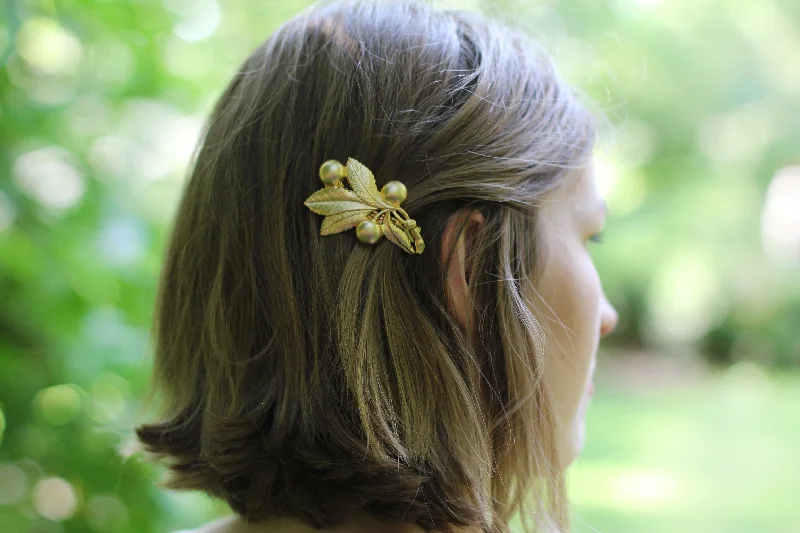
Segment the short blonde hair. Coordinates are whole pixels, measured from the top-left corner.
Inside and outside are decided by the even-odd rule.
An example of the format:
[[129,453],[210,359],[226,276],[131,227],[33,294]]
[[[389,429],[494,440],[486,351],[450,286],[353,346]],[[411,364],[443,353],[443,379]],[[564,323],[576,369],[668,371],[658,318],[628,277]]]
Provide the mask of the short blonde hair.
[[[446,531],[461,524],[504,533],[515,516],[522,518],[522,531],[569,529],[563,475],[550,434],[553,421],[542,376],[541,330],[529,304],[537,272],[536,201],[591,155],[595,123],[574,90],[560,79],[549,56],[523,34],[475,12],[436,9],[424,1],[381,2],[323,2],[285,23],[247,58],[218,101],[209,120],[172,229],[161,278],[154,325],[155,389],[163,400],[162,419],[136,428],[139,440],[171,465],[170,487],[201,490],[227,501],[235,512],[253,521],[280,515],[295,517],[320,528],[342,521],[344,509],[359,511],[386,522],[412,522],[427,530]],[[422,255],[409,255],[384,239],[372,248],[358,244],[352,231],[320,237],[320,218],[302,204],[320,186],[317,171],[323,160],[356,158],[374,171],[379,184],[397,178],[409,187],[404,209],[420,224],[427,248]],[[448,311],[445,293],[443,230],[451,217],[477,208],[486,218],[468,252],[469,285],[478,320],[463,333]]]

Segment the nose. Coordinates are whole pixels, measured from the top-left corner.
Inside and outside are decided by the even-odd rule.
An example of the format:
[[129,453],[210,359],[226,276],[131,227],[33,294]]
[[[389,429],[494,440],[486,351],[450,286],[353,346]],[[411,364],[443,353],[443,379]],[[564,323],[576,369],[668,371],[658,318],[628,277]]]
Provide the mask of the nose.
[[618,324],[619,317],[614,307],[610,303],[604,293],[602,300],[600,336],[603,337],[607,336],[615,330]]

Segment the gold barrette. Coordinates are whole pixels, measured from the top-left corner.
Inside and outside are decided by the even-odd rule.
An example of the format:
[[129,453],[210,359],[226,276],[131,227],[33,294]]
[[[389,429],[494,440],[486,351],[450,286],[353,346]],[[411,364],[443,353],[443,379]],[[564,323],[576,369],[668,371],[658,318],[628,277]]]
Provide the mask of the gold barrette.
[[[346,167],[336,160],[327,160],[319,168],[319,177],[326,187],[311,194],[304,203],[310,210],[325,217],[322,222],[320,235],[329,235],[339,233],[355,226],[357,239],[364,244],[374,244],[383,236],[409,253],[422,254],[425,245],[420,233],[421,229],[400,206],[407,196],[407,190],[404,184],[398,181],[389,181],[378,191],[373,173],[365,166],[353,158],[348,158]],[[353,190],[345,188],[343,182],[345,178]]]

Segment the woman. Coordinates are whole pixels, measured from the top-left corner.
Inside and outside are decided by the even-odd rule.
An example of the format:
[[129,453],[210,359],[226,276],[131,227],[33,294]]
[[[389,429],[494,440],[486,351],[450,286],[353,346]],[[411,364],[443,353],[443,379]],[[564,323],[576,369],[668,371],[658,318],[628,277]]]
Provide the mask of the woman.
[[[568,531],[564,470],[581,449],[598,339],[615,328],[616,314],[604,295],[586,243],[597,239],[606,215],[592,172],[593,120],[574,92],[558,77],[549,58],[521,33],[473,13],[435,9],[425,2],[394,1],[321,3],[284,24],[244,62],[213,110],[176,218],[161,278],[155,326],[155,385],[164,403],[162,420],[137,428],[142,443],[171,464],[171,488],[202,490],[229,503],[235,516],[206,526],[206,532],[313,532],[509,531],[511,519],[519,519],[516,531]],[[315,193],[363,197],[370,186],[382,189],[383,214],[366,211],[333,232]]]

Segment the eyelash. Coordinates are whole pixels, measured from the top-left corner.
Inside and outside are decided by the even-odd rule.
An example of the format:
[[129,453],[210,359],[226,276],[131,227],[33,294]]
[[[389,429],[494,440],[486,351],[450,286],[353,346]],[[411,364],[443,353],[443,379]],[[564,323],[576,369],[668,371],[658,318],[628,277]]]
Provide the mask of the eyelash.
[[589,240],[596,243],[601,243],[603,242],[603,238],[604,232],[602,231],[600,232],[595,234],[589,237],[588,241]]

